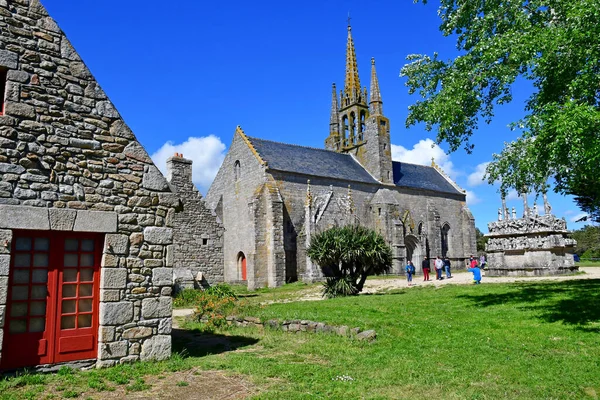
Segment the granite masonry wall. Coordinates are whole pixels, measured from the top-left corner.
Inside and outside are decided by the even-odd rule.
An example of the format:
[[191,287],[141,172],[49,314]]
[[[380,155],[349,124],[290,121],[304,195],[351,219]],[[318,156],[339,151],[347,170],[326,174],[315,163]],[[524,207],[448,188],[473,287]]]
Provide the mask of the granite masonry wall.
[[0,354],[8,332],[7,309],[11,260],[10,248],[15,229],[45,231],[98,232],[104,234],[104,246],[101,264],[99,299],[99,331],[95,336],[98,344],[97,366],[107,366],[130,361],[168,358],[171,351],[171,295],[173,255],[173,223],[178,200],[163,177],[57,25],[38,0],[0,0],[0,69],[6,73],[3,113],[0,117],[0,238],[5,247],[0,246]]
[[[224,228],[214,211],[208,209],[202,196],[192,181],[192,161],[177,155],[167,160],[167,178],[173,189],[179,196],[181,200],[180,209],[175,215],[173,223],[174,247],[173,257],[174,279],[176,290],[183,288],[192,288],[207,284],[224,282],[223,245]],[[202,273],[202,279],[198,281],[198,273]]]
[[247,282],[249,287],[255,287],[255,282],[260,282],[259,287],[266,285],[266,277],[255,277],[255,266],[258,274],[259,261],[255,259],[263,249],[256,242],[257,230],[255,216],[259,205],[256,201],[267,181],[264,167],[255,151],[247,143],[240,128],[234,135],[232,143],[222,165],[205,197],[207,206],[217,213],[225,228],[223,248],[224,256],[224,277],[226,282],[242,282],[241,267],[239,261],[240,254],[245,254],[247,265]]

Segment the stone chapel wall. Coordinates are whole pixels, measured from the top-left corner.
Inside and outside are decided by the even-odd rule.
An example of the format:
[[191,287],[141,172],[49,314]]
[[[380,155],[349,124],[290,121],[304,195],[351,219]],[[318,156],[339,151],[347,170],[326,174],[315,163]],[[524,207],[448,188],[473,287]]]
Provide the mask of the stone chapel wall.
[[[172,226],[177,199],[160,173],[55,22],[37,0],[0,0],[0,68],[6,72],[6,91],[4,99],[4,114],[0,116],[0,239],[7,247],[0,247],[0,326],[6,334],[8,321],[5,317],[11,260],[10,245],[15,229],[70,232],[99,232],[105,235],[100,274],[98,342],[97,366],[107,366],[129,361],[168,358],[171,352],[171,296],[173,248]],[[4,337],[0,333],[0,357]]]
[[173,226],[174,243],[173,248],[173,262],[176,288],[189,287],[194,287],[194,281],[198,278],[198,273],[202,273],[202,281],[196,283],[196,285],[220,283],[224,281],[223,244],[224,228],[214,212],[207,208],[204,199],[192,181],[192,161],[177,155],[167,160],[167,179],[180,198],[181,203],[178,212],[174,215]]

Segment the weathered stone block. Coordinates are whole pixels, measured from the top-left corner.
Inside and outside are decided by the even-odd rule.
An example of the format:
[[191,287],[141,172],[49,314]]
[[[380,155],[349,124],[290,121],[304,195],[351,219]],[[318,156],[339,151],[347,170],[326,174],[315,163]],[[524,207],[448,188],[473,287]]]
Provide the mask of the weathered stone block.
[[112,254],[124,255],[128,254],[129,244],[129,238],[127,235],[117,234],[107,234],[105,241],[107,248]]
[[6,115],[23,117],[24,118],[28,118],[33,119],[36,115],[35,108],[32,106],[26,104],[8,101],[5,104],[5,111]]
[[122,337],[126,339],[139,339],[147,337],[152,335],[152,328],[148,327],[134,327],[136,328],[131,328],[124,331]]
[[126,288],[127,278],[127,270],[123,268],[102,268],[101,272],[101,276],[100,289],[122,289]]
[[171,228],[157,227],[146,227],[144,230],[144,240],[151,244],[165,244],[163,245],[171,244],[173,240],[173,233]]
[[8,277],[0,277],[0,304],[6,304],[7,302],[8,282]]
[[48,214],[48,209],[33,207],[6,205],[0,205],[0,228],[19,229],[46,230],[50,229]]
[[152,272],[152,282],[154,286],[171,286],[173,283],[173,273],[172,268],[154,268]]
[[96,108],[98,114],[104,117],[113,118],[119,118],[119,114],[112,103],[109,101],[102,101],[97,103]]
[[78,210],[73,230],[81,232],[117,232],[117,214],[113,212]]
[[100,343],[99,346],[100,347],[99,356],[100,359],[105,359],[125,357],[127,355],[128,345],[128,341],[117,341],[119,342],[104,343]]
[[99,329],[99,336],[98,341],[101,342],[110,342],[114,341],[115,337],[115,327],[109,326],[101,326]]
[[116,290],[102,289],[100,292],[100,301],[103,302],[117,302],[122,300],[120,290]]
[[373,330],[367,330],[357,334],[356,337],[359,340],[371,341],[375,339],[376,339],[376,332]]
[[143,187],[150,190],[161,191],[169,191],[169,186],[167,181],[160,171],[153,165],[148,167],[148,171],[144,174],[142,184]]
[[74,226],[77,213],[75,210],[61,209],[51,208],[53,209],[49,209],[49,222],[51,230],[72,231]]
[[18,65],[18,54],[7,50],[0,50],[0,66],[4,67],[8,69],[16,69]]
[[102,259],[101,263],[102,267],[110,268],[114,267],[118,267],[119,263],[119,259],[118,256],[106,253],[102,255]]
[[100,325],[119,325],[128,323],[132,322],[133,318],[133,303],[129,302],[106,303],[102,302],[100,305]]
[[132,141],[131,143],[126,146],[123,152],[126,156],[136,160],[141,161],[145,163],[152,163],[151,159],[145,149],[136,141]]
[[10,261],[10,256],[8,255],[0,255],[0,276],[7,276],[9,275]]
[[158,332],[159,335],[170,335],[172,331],[172,318],[164,318],[159,321]]
[[146,319],[168,317],[170,317],[172,313],[172,297],[167,297],[162,296],[157,298],[148,298],[142,300],[142,317]]
[[140,355],[140,360],[144,361],[149,360],[163,360],[169,358],[171,354],[171,335],[157,335],[145,340],[142,345],[142,349]]

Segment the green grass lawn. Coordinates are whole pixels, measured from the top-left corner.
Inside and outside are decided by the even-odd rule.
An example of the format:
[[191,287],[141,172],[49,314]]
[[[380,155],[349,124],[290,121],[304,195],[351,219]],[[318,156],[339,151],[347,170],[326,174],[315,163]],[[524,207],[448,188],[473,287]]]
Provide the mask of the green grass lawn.
[[600,261],[586,261],[588,260],[584,261],[576,262],[575,265],[582,267],[600,267]]
[[267,399],[380,399],[395,398],[418,399],[552,399],[597,398],[600,394],[600,280],[469,285],[446,285],[438,288],[421,287],[384,294],[320,301],[283,303],[251,308],[254,315],[265,319],[303,319],[377,330],[377,341],[368,343],[329,334],[290,334],[278,331],[238,328],[220,331],[205,337],[216,341],[193,342],[180,331],[174,332],[174,349],[179,353],[172,360],[160,363],[141,363],[109,369],[68,374],[68,386],[60,374],[44,376],[42,384],[31,377],[11,379],[0,382],[0,398],[24,398],[24,392],[42,399],[44,385],[65,385],[75,394],[90,389],[91,381],[99,391],[119,385],[129,386],[133,390],[142,390],[145,377],[185,368],[217,369],[244,375],[263,391],[254,398]]

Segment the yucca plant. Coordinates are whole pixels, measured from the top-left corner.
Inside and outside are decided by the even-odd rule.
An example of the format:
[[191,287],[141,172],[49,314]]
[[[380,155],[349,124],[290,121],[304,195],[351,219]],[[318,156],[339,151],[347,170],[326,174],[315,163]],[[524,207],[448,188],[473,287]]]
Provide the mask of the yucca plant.
[[324,274],[327,278],[324,284],[324,295],[328,297],[355,295],[362,291],[364,284],[368,275],[386,273],[391,268],[392,252],[382,236],[373,230],[358,225],[347,225],[349,226],[331,228],[316,235],[312,238],[307,253],[311,260],[320,266]]

